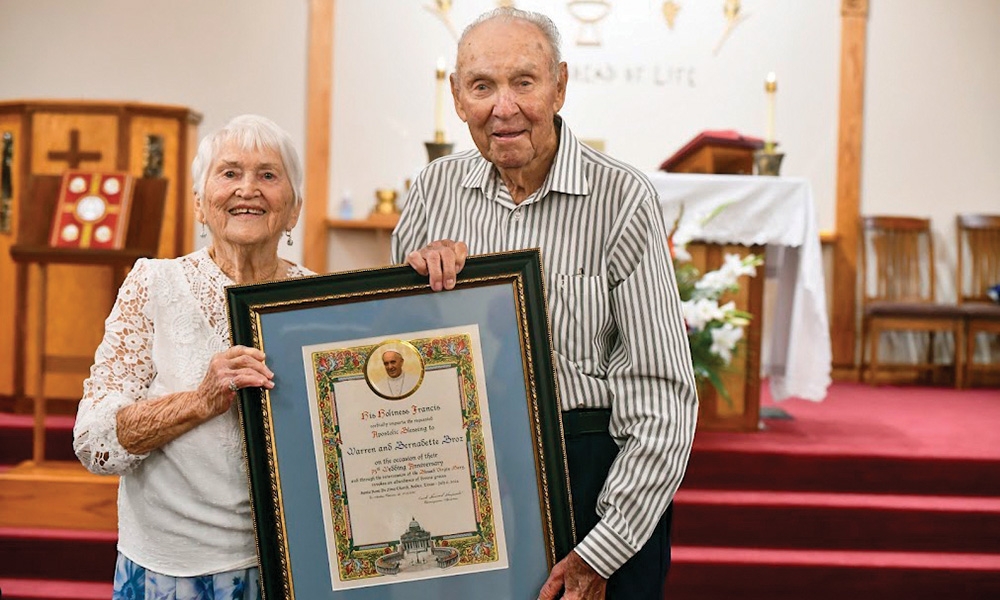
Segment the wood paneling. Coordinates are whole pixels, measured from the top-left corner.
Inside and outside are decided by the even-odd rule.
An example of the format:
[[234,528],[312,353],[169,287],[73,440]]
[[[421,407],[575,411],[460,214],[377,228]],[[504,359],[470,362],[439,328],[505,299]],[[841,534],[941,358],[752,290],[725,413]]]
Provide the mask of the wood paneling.
[[[160,137],[163,141],[163,172],[177,175],[168,182],[168,197],[188,198],[190,186],[180,187],[190,180],[189,172],[192,155],[187,154],[182,147],[182,124],[175,120],[158,117],[136,116],[131,118],[128,130],[129,148],[127,167],[128,172],[138,177],[142,176],[146,158],[147,137],[152,135]],[[178,218],[183,214],[193,214],[192,209],[187,202],[174,202],[165,206],[158,254],[162,256],[172,255],[177,249],[177,237],[184,219]],[[188,160],[188,164],[178,164],[185,156]]]

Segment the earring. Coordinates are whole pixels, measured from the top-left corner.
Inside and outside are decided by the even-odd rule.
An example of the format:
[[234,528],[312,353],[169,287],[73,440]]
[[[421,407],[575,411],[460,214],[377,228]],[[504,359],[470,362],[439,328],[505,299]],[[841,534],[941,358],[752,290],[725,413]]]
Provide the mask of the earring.
[[286,230],[286,234],[287,242],[286,242],[288,246],[292,246],[293,245],[293,241],[292,236],[290,228],[289,230]]
[[208,235],[207,234],[206,226],[204,222],[201,223],[201,228],[199,236],[200,238],[204,238]]

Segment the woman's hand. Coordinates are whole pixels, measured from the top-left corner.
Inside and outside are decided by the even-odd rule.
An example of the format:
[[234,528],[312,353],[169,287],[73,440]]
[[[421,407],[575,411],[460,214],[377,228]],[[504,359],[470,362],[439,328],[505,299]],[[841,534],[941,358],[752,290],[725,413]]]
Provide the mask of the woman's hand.
[[274,387],[273,379],[274,375],[264,362],[266,356],[260,350],[243,346],[234,346],[213,356],[210,362],[205,376],[196,392],[196,396],[203,405],[204,410],[203,417],[206,420],[224,413],[229,409],[239,389],[250,387],[263,387],[269,389]]
[[242,346],[235,346],[213,356],[205,376],[197,390],[174,393],[152,400],[131,404],[119,410],[116,416],[116,431],[120,444],[132,454],[145,454],[164,445],[197,426],[228,411],[236,397],[237,389],[248,387],[274,388],[273,373],[264,363],[265,355],[259,350]]
[[429,276],[429,282],[432,290],[436,291],[453,289],[456,282],[456,274],[463,269],[468,253],[468,246],[463,242],[457,242],[450,240],[439,240],[429,244],[423,248],[409,253],[406,258],[406,263],[416,270],[421,275]]

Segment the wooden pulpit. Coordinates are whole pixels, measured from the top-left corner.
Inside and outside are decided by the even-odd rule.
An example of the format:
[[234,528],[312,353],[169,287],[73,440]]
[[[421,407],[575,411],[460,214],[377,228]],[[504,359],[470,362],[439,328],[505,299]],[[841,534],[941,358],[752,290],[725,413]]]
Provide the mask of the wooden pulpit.
[[[0,144],[8,155],[0,184],[0,409],[29,410],[31,397],[79,399],[90,362],[103,333],[103,322],[110,308],[107,299],[117,289],[115,269],[87,262],[49,261],[47,289],[41,290],[39,278],[22,279],[10,251],[13,246],[30,245],[33,233],[20,230],[33,225],[22,213],[38,211],[29,187],[32,176],[59,175],[70,169],[126,172],[137,178],[163,178],[167,185],[153,257],[175,257],[189,252],[193,246],[193,198],[189,168],[196,149],[199,114],[185,107],[127,102],[28,100],[0,102]],[[20,364],[15,332],[26,327],[36,334],[26,336],[25,364]],[[35,362],[40,341],[52,357],[47,366]],[[42,309],[48,317],[41,335],[33,328]],[[45,368],[54,364],[64,368],[54,370]],[[28,298],[19,308],[18,298]]]
[[660,170],[678,173],[735,174],[752,175],[754,166],[754,152],[763,147],[763,140],[742,135],[732,130],[721,131],[704,131],[700,133],[660,165]]

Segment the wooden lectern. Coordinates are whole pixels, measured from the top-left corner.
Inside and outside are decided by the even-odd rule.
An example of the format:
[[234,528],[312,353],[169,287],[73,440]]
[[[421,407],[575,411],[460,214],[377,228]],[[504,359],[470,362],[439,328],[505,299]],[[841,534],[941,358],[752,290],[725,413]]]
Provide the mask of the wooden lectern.
[[[55,264],[91,265],[109,267],[113,274],[109,310],[126,271],[140,257],[156,256],[168,183],[165,179],[137,179],[124,249],[114,250],[56,248],[49,245],[49,235],[58,199],[61,176],[43,176],[32,177],[28,201],[19,214],[19,243],[11,247],[10,253],[17,266],[17,283],[16,310],[19,315],[28,315],[29,268],[35,266],[40,299],[48,297],[48,265]],[[68,358],[50,355],[46,352],[46,330],[48,326],[48,301],[38,303],[38,317],[33,330],[35,358],[34,363],[42,368],[35,369],[33,460],[37,463],[44,461],[44,434],[46,407],[44,388],[44,374],[63,371],[76,372],[89,366],[80,364],[92,362],[89,357]],[[15,365],[26,365],[28,326],[25,320],[19,320],[15,327]],[[74,304],[74,298],[54,298],[52,304],[63,307]]]
[[[85,358],[72,359],[49,354],[46,349],[46,331],[49,327],[49,308],[71,306],[77,299],[56,297],[50,302],[40,302],[36,308],[37,320],[31,330],[36,365],[33,400],[34,420],[32,460],[27,461],[0,475],[0,526],[79,528],[114,530],[117,525],[117,478],[91,475],[77,462],[64,463],[45,461],[45,420],[47,409],[44,381],[45,374],[64,371],[77,372]],[[49,232],[58,200],[62,177],[41,175],[30,178],[28,199],[19,213],[19,242],[10,248],[10,253],[17,266],[17,314],[27,314],[29,279],[33,269],[40,298],[46,298],[49,290],[50,265],[86,265],[111,270],[114,284],[108,304],[112,304],[124,274],[138,258],[156,256],[169,182],[161,178],[136,179],[124,249],[114,250],[57,248],[49,246]],[[19,320],[15,332],[16,364],[26,365],[29,326],[24,320]]]
[[[78,399],[95,349],[101,338],[108,307],[103,299],[116,288],[112,268],[84,263],[49,263],[47,298],[39,295],[34,277],[28,295],[27,313],[17,312],[18,284],[17,269],[10,252],[12,246],[26,243],[20,228],[22,212],[33,210],[29,184],[34,175],[61,175],[68,170],[127,172],[135,178],[161,177],[168,182],[155,257],[177,257],[193,249],[193,197],[189,168],[198,142],[197,126],[202,117],[187,107],[130,102],[67,100],[0,100],[0,146],[7,157],[0,193],[0,410],[29,411],[29,398],[39,394],[33,383],[42,380],[48,398]],[[77,361],[83,369],[47,373],[41,380],[31,359],[39,353],[33,347],[36,336],[28,336],[27,364],[17,364],[18,353],[15,349],[16,324],[38,322],[37,308],[47,303],[46,347],[63,362]],[[71,305],[58,304],[66,296],[79,300]]]
[[752,175],[754,166],[754,152],[763,147],[763,140],[745,136],[730,130],[723,131],[703,131],[660,165],[660,170],[670,172],[680,173],[733,174]]

